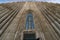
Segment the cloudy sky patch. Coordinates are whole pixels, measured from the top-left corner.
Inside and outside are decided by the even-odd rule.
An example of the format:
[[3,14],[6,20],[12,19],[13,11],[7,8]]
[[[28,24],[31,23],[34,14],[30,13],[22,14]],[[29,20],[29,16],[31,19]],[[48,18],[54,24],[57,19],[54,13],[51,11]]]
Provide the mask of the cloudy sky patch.
[[[0,3],[12,2],[23,1],[30,1],[28,0],[0,0]],[[49,2],[60,3],[60,0],[33,0],[34,1],[40,1]],[[31,0],[29,0],[31,1],[33,1]]]

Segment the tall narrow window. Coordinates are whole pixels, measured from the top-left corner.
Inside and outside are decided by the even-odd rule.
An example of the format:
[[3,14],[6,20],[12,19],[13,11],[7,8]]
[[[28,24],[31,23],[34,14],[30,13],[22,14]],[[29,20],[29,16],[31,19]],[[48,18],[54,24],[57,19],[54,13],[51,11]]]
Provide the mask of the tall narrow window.
[[30,11],[27,15],[26,20],[26,30],[30,29],[34,29],[34,26],[33,15]]

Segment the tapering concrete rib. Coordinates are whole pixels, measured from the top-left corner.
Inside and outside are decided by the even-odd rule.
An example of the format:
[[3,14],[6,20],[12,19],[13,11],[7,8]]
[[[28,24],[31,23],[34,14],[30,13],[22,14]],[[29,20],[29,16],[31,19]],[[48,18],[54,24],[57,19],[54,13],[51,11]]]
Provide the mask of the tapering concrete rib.
[[[37,24],[35,25],[35,31],[37,31],[40,35],[38,35],[40,38],[42,38],[43,40],[45,40],[45,38],[44,35],[47,35],[47,36],[49,35],[49,37],[51,37],[48,32],[47,32],[48,30],[46,31],[47,28],[45,27],[49,25],[46,25],[45,19],[41,13],[38,9],[37,6],[35,5],[35,2],[26,2],[23,7],[20,11],[16,17],[12,22],[9,27],[7,28],[7,30],[4,32],[4,34],[2,35],[1,40],[20,40],[20,37],[23,30],[25,29],[26,14],[27,14],[28,10],[32,10],[33,12],[32,13],[34,18],[34,24]],[[41,33],[43,36],[41,36]],[[36,16],[38,16],[36,17]],[[40,21],[42,21],[40,22]],[[39,22],[37,23],[37,22]],[[40,25],[38,26],[38,25]],[[41,26],[41,25],[43,25]],[[42,30],[42,29],[44,29]],[[44,24],[44,25],[43,24]],[[44,33],[43,33],[44,32]],[[48,34],[48,35],[47,34]]]
[[[14,40],[15,34],[18,27],[17,27],[20,17],[21,13],[19,12],[12,22],[11,23],[3,34],[0,38],[0,40]],[[20,8],[21,10],[20,11],[22,10],[22,7]]]
[[[19,22],[18,28],[15,36],[15,38],[14,38],[15,40],[22,40],[20,39],[21,37],[20,37],[22,33],[22,31],[26,30],[24,28],[25,28],[26,15],[27,15],[28,10],[32,10],[33,11],[32,13],[34,18],[34,21],[36,21],[34,24],[36,24],[35,31],[39,32],[40,35],[42,34],[43,35],[43,37],[42,36],[40,36],[43,40],[45,40],[44,33],[43,32],[41,33],[41,27],[36,25],[40,25],[36,23],[37,22],[38,18],[35,18],[37,16],[39,17],[38,15],[40,15],[41,12],[38,10],[38,8],[36,7],[35,2],[26,2],[23,8],[22,8],[22,10],[20,11],[21,15],[20,16],[21,16],[21,18]],[[39,27],[39,29],[37,29]],[[39,23],[39,21],[38,22]],[[36,14],[37,14],[37,15]],[[37,19],[37,20],[36,20]]]

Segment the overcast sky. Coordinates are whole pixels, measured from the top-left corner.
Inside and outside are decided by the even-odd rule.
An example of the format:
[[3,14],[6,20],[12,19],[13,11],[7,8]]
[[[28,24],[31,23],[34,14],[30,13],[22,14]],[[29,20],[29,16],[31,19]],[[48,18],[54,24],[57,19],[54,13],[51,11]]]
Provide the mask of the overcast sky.
[[[60,3],[60,0],[33,0],[33,1],[44,1],[45,2],[46,1],[46,2],[54,2],[54,3]],[[0,0],[0,3],[6,3],[6,2],[17,2],[17,1],[22,1],[22,0]],[[23,1],[27,1],[27,0],[23,0]],[[29,1],[29,0],[28,1]]]

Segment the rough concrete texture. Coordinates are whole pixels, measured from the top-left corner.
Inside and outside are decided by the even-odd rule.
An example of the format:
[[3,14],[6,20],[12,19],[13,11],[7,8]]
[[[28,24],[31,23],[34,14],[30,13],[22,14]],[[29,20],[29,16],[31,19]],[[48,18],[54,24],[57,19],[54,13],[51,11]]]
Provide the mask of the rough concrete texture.
[[[22,33],[25,29],[26,17],[26,16],[28,12],[28,10],[31,10],[33,15],[34,21],[34,25],[35,27],[34,32],[35,30],[38,34],[36,35],[40,38],[42,38],[42,40],[57,40],[57,39],[52,32],[53,28],[50,27],[52,27],[46,19],[42,13],[39,9],[39,8],[43,7],[41,3],[40,2],[41,7],[38,8],[35,2],[26,2],[20,11],[11,23],[4,33],[0,38],[2,39],[0,40],[21,40]],[[60,40],[59,37],[58,40]],[[45,5],[44,6],[45,8]]]

